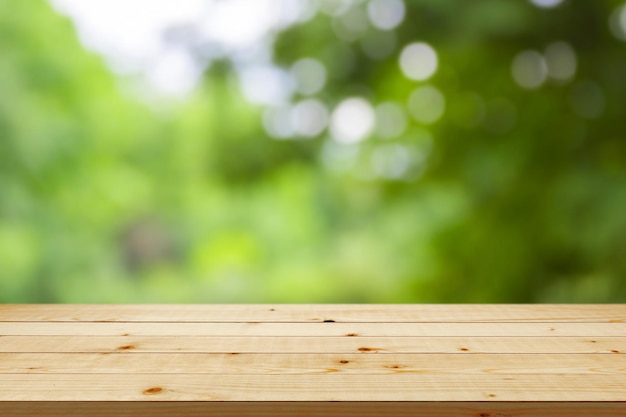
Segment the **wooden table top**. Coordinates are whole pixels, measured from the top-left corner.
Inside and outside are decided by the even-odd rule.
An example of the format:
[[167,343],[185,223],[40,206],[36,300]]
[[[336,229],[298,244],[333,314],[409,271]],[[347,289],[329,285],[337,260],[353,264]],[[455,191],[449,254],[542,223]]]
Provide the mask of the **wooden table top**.
[[0,416],[44,415],[189,416],[456,416],[501,417],[534,416],[626,416],[626,305],[276,305],[0,305]]

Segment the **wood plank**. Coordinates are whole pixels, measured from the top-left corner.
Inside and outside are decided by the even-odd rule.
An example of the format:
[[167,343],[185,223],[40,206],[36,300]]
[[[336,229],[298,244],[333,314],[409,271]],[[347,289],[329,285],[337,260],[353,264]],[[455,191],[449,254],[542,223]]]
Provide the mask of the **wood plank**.
[[[149,353],[183,352],[196,353],[345,353],[453,353],[470,354],[493,353],[586,353],[609,354],[626,352],[626,338],[622,337],[508,337],[478,338],[469,336],[465,337],[411,337],[327,337],[323,338],[301,337],[266,337],[176,336],[96,336],[0,336],[0,352],[9,353],[49,352],[55,353],[106,352]],[[363,350],[362,347],[374,347],[371,351]]]
[[133,374],[218,374],[241,375],[298,375],[335,373],[367,375],[378,374],[449,374],[453,375],[472,374],[576,374],[580,375],[621,374],[626,388],[626,355],[566,354],[496,354],[470,355],[446,354],[398,354],[378,355],[344,354],[205,354],[181,353],[153,354],[140,353],[131,355],[118,353],[108,354],[91,353],[65,354],[1,353],[0,358],[0,374],[102,374],[115,373],[124,374],[132,370]]
[[318,305],[108,306],[0,306],[0,415],[94,415],[138,416],[145,415],[249,416],[356,415],[360,415],[498,417],[581,415],[626,415],[626,354],[626,305],[425,305],[401,306]]
[[3,374],[0,380],[0,401],[246,401],[421,401],[623,401],[626,397],[626,380],[623,375],[613,374],[592,375],[560,374],[517,374],[513,375],[475,374],[388,374],[370,375],[331,373],[326,374],[288,375],[176,374],[130,374]]
[[91,417],[166,417],[175,416],[198,417],[377,417],[385,416],[408,417],[583,417],[624,417],[625,404],[621,402],[526,402],[522,403],[500,402],[293,402],[284,404],[272,402],[158,402],[67,402],[55,401],[31,403],[10,401],[12,402],[0,402],[0,414],[4,417],[83,417],[87,415]]
[[450,336],[481,337],[525,336],[585,336],[590,337],[613,336],[626,336],[626,323],[261,323],[257,322],[243,323],[178,323],[174,325],[170,323],[116,323],[104,322],[100,323],[80,322],[73,323],[57,322],[0,322],[0,335],[57,336],[61,335],[72,336],[88,335],[97,336],[117,336],[121,335],[146,336],[302,336],[314,337],[345,336],[351,335],[384,337],[415,336],[443,337]]
[[247,322],[251,321],[274,322],[321,322],[325,320],[334,320],[338,322],[384,322],[388,323],[403,322],[626,322],[626,304],[543,304],[537,305],[515,304],[482,304],[478,305],[458,304],[449,304],[335,305],[253,304],[249,305],[229,304],[196,305],[190,304],[151,305],[147,304],[135,305],[123,305],[5,304],[0,306],[0,321],[82,321],[97,322],[101,321],[122,322]]

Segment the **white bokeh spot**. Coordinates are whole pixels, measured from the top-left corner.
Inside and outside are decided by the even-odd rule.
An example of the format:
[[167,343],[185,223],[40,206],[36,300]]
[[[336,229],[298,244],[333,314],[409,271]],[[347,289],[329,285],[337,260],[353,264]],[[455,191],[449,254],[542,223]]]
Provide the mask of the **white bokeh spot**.
[[370,0],[367,6],[368,16],[373,26],[382,30],[391,30],[396,28],[404,19],[406,11],[403,0]]
[[418,42],[407,45],[401,52],[399,62],[401,70],[407,78],[418,81],[426,80],[432,76],[436,71],[438,67],[438,57],[436,51],[429,44],[422,42]]
[[564,1],[562,0],[530,0],[531,3],[538,7],[545,8],[551,8],[555,7],[559,5]]
[[368,136],[374,127],[375,119],[375,114],[373,108],[367,100],[359,97],[355,97],[346,99],[339,104],[332,113],[330,124],[330,132],[333,139],[340,143],[348,144],[360,142]]

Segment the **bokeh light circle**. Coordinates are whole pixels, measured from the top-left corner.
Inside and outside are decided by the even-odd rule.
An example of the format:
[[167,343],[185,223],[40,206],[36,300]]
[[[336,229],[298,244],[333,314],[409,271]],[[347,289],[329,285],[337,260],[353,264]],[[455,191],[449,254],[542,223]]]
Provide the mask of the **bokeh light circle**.
[[427,43],[423,42],[417,42],[405,46],[400,55],[399,60],[400,67],[405,76],[410,79],[418,81],[426,80],[427,79],[434,75],[438,67],[438,57],[434,48]]
[[374,127],[375,119],[375,114],[373,108],[367,100],[359,97],[355,97],[346,99],[339,103],[332,114],[330,122],[330,132],[333,139],[340,143],[350,144],[360,142],[368,136]]
[[298,135],[306,137],[313,137],[318,135],[326,128],[328,121],[328,111],[322,102],[316,99],[307,99],[296,104],[291,110],[290,118],[293,131]]
[[445,97],[436,87],[429,85],[425,85],[414,90],[409,99],[408,105],[409,111],[414,120],[423,124],[430,124],[435,122],[441,118],[445,110]]
[[564,1],[562,0],[530,0],[530,2],[536,6],[543,8],[551,8],[555,7],[559,5]]
[[373,26],[379,29],[386,30],[391,30],[395,28],[404,20],[405,14],[405,3],[401,0],[371,0],[368,4],[367,9],[369,18]]
[[293,64],[290,71],[295,80],[296,90],[302,94],[307,95],[315,94],[323,88],[326,82],[327,74],[325,66],[318,60],[311,58],[303,58]]
[[546,80],[548,73],[547,65],[544,58],[539,52],[531,50],[521,52],[514,58],[511,69],[513,78],[517,84],[526,89],[534,89],[540,87]]

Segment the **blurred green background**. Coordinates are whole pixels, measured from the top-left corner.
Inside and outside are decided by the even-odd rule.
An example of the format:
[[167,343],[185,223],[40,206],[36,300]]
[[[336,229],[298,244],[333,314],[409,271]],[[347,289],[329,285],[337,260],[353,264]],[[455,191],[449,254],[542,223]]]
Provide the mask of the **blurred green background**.
[[[299,1],[291,21],[273,27],[264,38],[266,71],[251,72],[259,46],[236,52],[209,40],[197,19],[165,29],[160,42],[188,56],[200,76],[185,94],[170,98],[135,77],[114,72],[105,58],[81,44],[75,23],[43,0],[0,0],[0,302],[121,302],[624,302],[626,298],[626,10],[624,0],[354,0]],[[249,98],[274,88],[282,98],[262,103]]]

